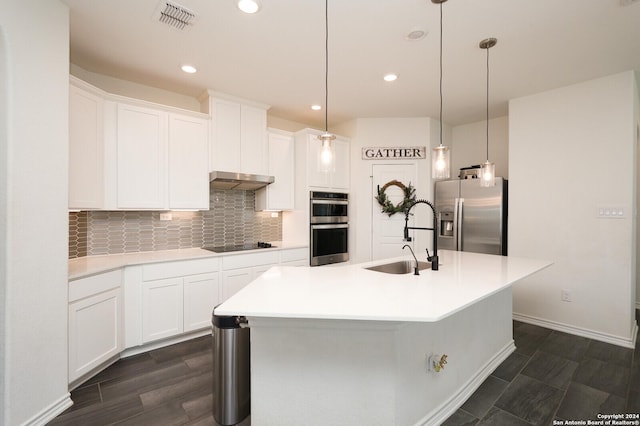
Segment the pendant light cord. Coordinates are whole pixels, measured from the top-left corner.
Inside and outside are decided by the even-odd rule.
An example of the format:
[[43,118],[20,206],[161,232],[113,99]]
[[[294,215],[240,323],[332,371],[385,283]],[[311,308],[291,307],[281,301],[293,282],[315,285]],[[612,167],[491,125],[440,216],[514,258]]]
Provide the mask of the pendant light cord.
[[440,3],[440,51],[439,55],[440,69],[439,83],[440,105],[439,116],[440,124],[439,122],[440,132],[440,147],[442,147],[443,135],[443,125],[442,121],[443,105],[443,93],[442,89],[443,83],[443,30],[443,14],[442,3]]
[[486,104],[486,140],[487,142],[486,147],[487,163],[489,160],[489,51],[489,47],[486,50],[487,53],[486,58],[487,58],[486,65]]
[[328,0],[325,0],[325,133],[328,133]]

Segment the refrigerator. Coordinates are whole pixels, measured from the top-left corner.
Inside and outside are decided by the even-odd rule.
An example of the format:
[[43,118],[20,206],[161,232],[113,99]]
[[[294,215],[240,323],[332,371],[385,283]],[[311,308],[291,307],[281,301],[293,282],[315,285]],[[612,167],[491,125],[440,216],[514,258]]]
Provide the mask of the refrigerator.
[[435,182],[435,204],[438,220],[438,248],[450,250],[502,255],[507,255],[507,227],[508,185],[506,179],[496,177],[496,184],[492,187],[480,187],[480,179],[458,179]]

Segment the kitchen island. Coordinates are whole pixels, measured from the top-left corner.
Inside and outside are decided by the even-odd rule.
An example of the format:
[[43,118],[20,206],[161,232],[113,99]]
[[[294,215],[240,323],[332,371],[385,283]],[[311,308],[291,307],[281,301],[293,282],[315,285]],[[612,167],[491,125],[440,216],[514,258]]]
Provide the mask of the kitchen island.
[[[458,252],[440,251],[440,271],[422,270],[418,276],[411,274],[396,275],[366,270],[370,266],[411,258],[405,257],[353,265],[312,268],[274,267],[216,309],[216,315],[242,315],[248,318],[251,334],[252,424],[261,425],[327,425],[393,425],[438,424],[451,415],[513,350],[511,284],[551,265],[549,261]],[[446,354],[448,362],[438,373],[430,360],[439,360]]]

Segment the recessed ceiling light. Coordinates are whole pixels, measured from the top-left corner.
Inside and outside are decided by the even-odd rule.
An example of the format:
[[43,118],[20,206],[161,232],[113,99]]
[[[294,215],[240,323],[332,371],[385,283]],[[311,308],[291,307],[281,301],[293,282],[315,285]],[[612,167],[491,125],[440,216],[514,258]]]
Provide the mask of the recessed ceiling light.
[[315,111],[318,111],[322,109],[321,105],[320,105],[315,104],[311,106],[311,109]]
[[420,27],[415,27],[409,31],[405,37],[406,40],[413,41],[419,40],[425,38],[428,33],[424,28]]
[[243,12],[248,14],[252,14],[257,12],[261,9],[260,8],[261,5],[259,0],[237,0],[236,3],[237,7]]
[[194,66],[186,64],[181,66],[182,71],[186,72],[184,73],[188,73],[192,74],[197,72],[197,70]]
[[397,80],[398,77],[397,74],[389,73],[391,74],[387,74],[382,78],[387,82],[392,82],[396,80]]

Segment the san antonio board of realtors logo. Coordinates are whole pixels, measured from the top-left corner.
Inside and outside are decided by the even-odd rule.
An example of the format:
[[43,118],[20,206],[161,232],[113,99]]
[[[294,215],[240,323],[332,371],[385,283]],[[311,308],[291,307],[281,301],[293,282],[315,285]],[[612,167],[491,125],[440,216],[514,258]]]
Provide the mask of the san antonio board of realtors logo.
[[426,147],[362,147],[362,160],[387,160],[418,159],[426,159]]

